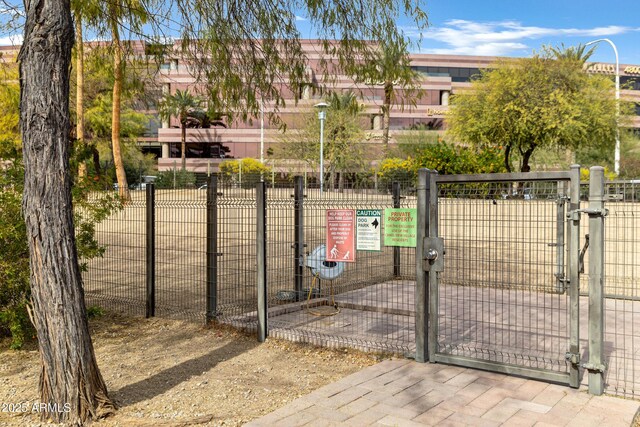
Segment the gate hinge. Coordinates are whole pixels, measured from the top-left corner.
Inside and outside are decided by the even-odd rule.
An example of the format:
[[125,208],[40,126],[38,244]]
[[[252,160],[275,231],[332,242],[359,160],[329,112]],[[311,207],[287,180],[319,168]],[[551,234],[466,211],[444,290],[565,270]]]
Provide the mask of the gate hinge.
[[578,365],[580,360],[580,355],[575,353],[567,352],[565,354],[565,359],[569,362],[574,365]]
[[580,220],[580,213],[584,213],[591,217],[605,217],[609,214],[609,210],[605,208],[599,209],[590,209],[580,209],[572,210],[567,213],[567,218],[577,221]]
[[579,365],[583,368],[591,372],[605,373],[606,366],[603,364],[584,363],[584,364]]

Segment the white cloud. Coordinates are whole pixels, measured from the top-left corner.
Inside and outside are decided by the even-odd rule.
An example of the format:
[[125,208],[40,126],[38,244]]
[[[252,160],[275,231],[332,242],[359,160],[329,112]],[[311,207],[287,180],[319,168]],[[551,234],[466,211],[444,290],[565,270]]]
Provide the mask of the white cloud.
[[296,22],[297,21],[308,21],[308,19],[304,17],[297,15],[295,17]]
[[[526,53],[539,46],[526,44],[531,40],[537,40],[552,37],[605,37],[635,31],[640,31],[640,28],[617,26],[608,26],[582,29],[574,28],[551,28],[532,26],[527,26],[515,21],[487,22],[478,22],[456,19],[448,21],[441,27],[433,27],[422,33],[423,40],[421,52],[429,53],[503,56],[515,53]],[[429,40],[445,45],[441,47],[433,47]],[[418,35],[414,30],[413,35]],[[409,30],[408,35],[413,34]]]
[[21,45],[23,40],[23,36],[21,35],[10,35],[12,36],[0,37],[0,46],[17,46]]

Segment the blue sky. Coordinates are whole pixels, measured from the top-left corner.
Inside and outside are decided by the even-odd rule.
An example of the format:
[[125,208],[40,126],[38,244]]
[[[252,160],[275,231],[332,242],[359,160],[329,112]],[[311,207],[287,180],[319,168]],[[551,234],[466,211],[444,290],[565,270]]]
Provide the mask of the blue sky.
[[[640,65],[640,0],[539,0],[535,1],[517,0],[474,1],[469,0],[425,1],[425,5],[430,21],[430,28],[424,33],[420,48],[415,52],[428,53],[510,56],[529,56],[533,50],[539,49],[543,44],[558,46],[562,43],[566,45],[574,45],[601,38],[608,38],[614,42],[618,49],[621,64]],[[615,58],[612,47],[601,42],[591,60],[599,62],[614,62]],[[313,37],[302,16],[299,24],[303,37]],[[398,23],[408,35],[416,36],[415,29],[402,21]],[[9,38],[0,36],[0,45],[11,44]],[[19,37],[13,41],[21,42]]]
[[[608,38],[617,46],[621,64],[640,64],[640,0],[539,0],[535,1],[521,0],[476,1],[468,0],[428,1],[427,8],[431,27],[423,35],[420,53],[445,53],[511,56],[527,56],[544,44],[553,46],[582,44],[600,38]],[[600,43],[591,60],[601,62],[615,62],[614,50],[606,43]]]

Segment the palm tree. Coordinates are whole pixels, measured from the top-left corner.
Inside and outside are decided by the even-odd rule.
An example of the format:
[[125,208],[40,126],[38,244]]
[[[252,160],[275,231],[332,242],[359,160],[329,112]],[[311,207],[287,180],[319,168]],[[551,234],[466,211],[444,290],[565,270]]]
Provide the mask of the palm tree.
[[181,125],[181,156],[182,170],[186,170],[186,130],[188,121],[203,114],[201,106],[202,102],[199,98],[186,91],[176,90],[175,94],[165,94],[159,104],[159,110],[160,117],[164,120],[168,120],[172,117],[177,117]]
[[[402,41],[383,43],[376,52],[374,58],[368,62],[356,72],[356,80],[372,85],[381,85],[383,89],[383,103],[381,107],[383,132],[382,136],[385,154],[388,150],[390,123],[390,111],[395,103],[403,110],[407,101],[412,105],[423,95],[420,89],[421,75],[410,67],[410,62],[407,41]],[[399,86],[402,90],[402,95],[398,96],[400,92],[395,88]]]
[[358,115],[362,111],[363,107],[358,101],[357,96],[352,92],[350,91],[345,93],[339,94],[335,92],[331,92],[327,100],[326,101],[329,106],[328,109],[335,111],[344,111],[354,117]]
[[595,48],[589,48],[588,50],[586,45],[579,44],[576,46],[572,46],[566,47],[563,42],[561,46],[549,47],[549,49],[555,58],[556,59],[563,59],[577,61],[583,64],[585,64],[593,54],[595,52]]
[[[78,0],[71,0],[71,8],[74,18],[76,38],[75,42],[76,56],[76,137],[77,141],[82,147],[86,147],[85,134],[84,99],[84,50],[83,27],[84,22],[89,18],[89,21],[96,21],[101,14],[99,5],[96,1]],[[86,164],[83,160],[79,166],[78,172],[81,177],[86,175]],[[99,173],[99,161],[95,161],[96,173]],[[95,146],[91,146],[94,153],[94,161],[96,151]]]

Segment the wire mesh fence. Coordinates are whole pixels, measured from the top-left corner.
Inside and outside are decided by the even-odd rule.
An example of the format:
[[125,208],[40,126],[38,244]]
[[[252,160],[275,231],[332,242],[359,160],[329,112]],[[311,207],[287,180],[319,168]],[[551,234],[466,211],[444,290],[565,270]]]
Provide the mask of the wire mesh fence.
[[[213,181],[197,188],[155,190],[152,197],[143,191],[133,191],[131,201],[97,227],[96,238],[105,248],[105,257],[89,261],[84,277],[87,302],[134,315],[150,315],[148,304],[153,306],[152,315],[205,321],[208,317],[252,330],[256,328],[257,274],[256,256],[257,222],[256,177],[245,176],[243,180],[216,180],[214,190],[209,188]],[[369,350],[401,352],[411,351],[413,329],[413,293],[415,269],[415,248],[382,247],[380,251],[358,252],[357,263],[350,264],[336,280],[322,280],[312,276],[305,262],[310,252],[325,242],[326,231],[325,214],[328,209],[375,210],[383,212],[385,208],[415,206],[415,197],[411,195],[411,183],[399,185],[395,196],[388,190],[347,185],[341,189],[323,191],[307,185],[296,201],[291,180],[267,180],[267,261],[268,303],[273,334],[324,345],[356,347]],[[309,306],[321,307],[327,298],[332,298],[341,313],[337,316],[315,316],[308,311]],[[154,248],[148,252],[149,234],[154,238]],[[150,225],[148,216],[151,203],[154,217]],[[153,294],[150,302],[149,279],[153,284]],[[296,228],[297,215],[305,219]]]
[[[415,205],[415,200],[400,194],[394,199],[393,195],[381,189],[346,187],[342,189],[319,192],[319,188],[307,187],[299,201],[303,226],[300,242],[295,240],[295,201],[293,188],[274,188],[267,191],[267,231],[268,253],[267,266],[269,289],[269,330],[272,335],[329,346],[348,346],[368,350],[400,353],[409,352],[413,345],[414,305],[413,294],[415,270],[415,250],[383,247],[378,251],[357,251],[355,263],[344,263],[344,270],[333,279],[327,280],[314,275],[306,260],[326,242],[326,212],[334,208],[356,211],[382,211],[386,208]],[[304,246],[302,258],[295,256],[295,244]],[[296,264],[300,265],[298,287],[291,271],[295,271]],[[410,184],[398,187],[401,193],[408,193]]]
[[562,372],[568,371],[565,355],[569,347],[568,300],[563,281],[558,280],[564,277],[564,242],[566,193],[561,182],[520,183],[490,183],[438,184],[439,235],[444,238],[446,251],[445,270],[440,276],[439,299],[438,351],[444,354],[475,358],[494,362]]
[[[606,365],[605,378],[605,385],[607,393],[634,398],[640,397],[640,181],[612,181],[605,184],[605,206],[608,211],[605,221],[605,266],[604,270],[605,322],[604,336]],[[587,219],[583,219],[583,232],[582,241],[583,247],[588,245],[588,230]],[[583,283],[587,283],[589,276],[589,258],[587,250],[585,258],[584,277]],[[583,294],[589,293],[586,284],[583,288]]]
[[[89,306],[96,305],[135,316],[145,315],[146,293],[146,265],[145,261],[146,237],[146,202],[145,193],[141,191],[131,191],[131,201],[123,206],[120,210],[113,212],[106,220],[96,224],[95,237],[97,241],[105,250],[103,256],[86,261],[86,270],[83,274],[83,279],[86,299]],[[101,195],[95,194],[90,201],[98,201]]]
[[[566,228],[565,190],[555,182],[503,183],[488,184],[442,184],[439,196],[440,230],[446,245],[446,269],[442,276],[442,348],[452,353],[486,352],[486,357],[509,364],[527,359],[530,366],[565,370],[567,306],[563,283],[565,242],[558,241],[559,231]],[[203,321],[210,317],[250,330],[257,329],[257,208],[255,180],[218,180],[215,188],[155,190],[154,229],[148,231],[148,201],[144,191],[131,191],[131,200],[96,226],[96,239],[105,249],[103,257],[86,261],[87,269],[83,274],[87,303],[138,316],[148,314],[149,268],[155,273],[155,315]],[[416,207],[415,183],[401,183],[395,196],[391,188],[379,188],[373,183],[321,190],[308,183],[298,197],[292,180],[267,179],[266,224],[266,264],[270,335],[329,346],[346,346],[375,351],[410,353],[415,350],[415,300],[416,248],[381,246],[380,251],[357,251],[357,262],[346,264],[341,275],[332,280],[315,278],[307,264],[309,255],[326,241],[326,211],[333,209],[372,211]],[[640,393],[640,311],[640,182],[616,182],[607,184],[605,232],[605,349],[607,360],[606,383],[608,393],[637,398]],[[581,246],[587,244],[588,222],[583,216]],[[156,240],[150,263],[148,250],[149,231]],[[588,274],[583,274],[582,294],[588,295]],[[585,250],[584,271],[589,272],[589,256]],[[387,225],[381,220],[382,236]],[[581,332],[584,342],[586,321]]]

